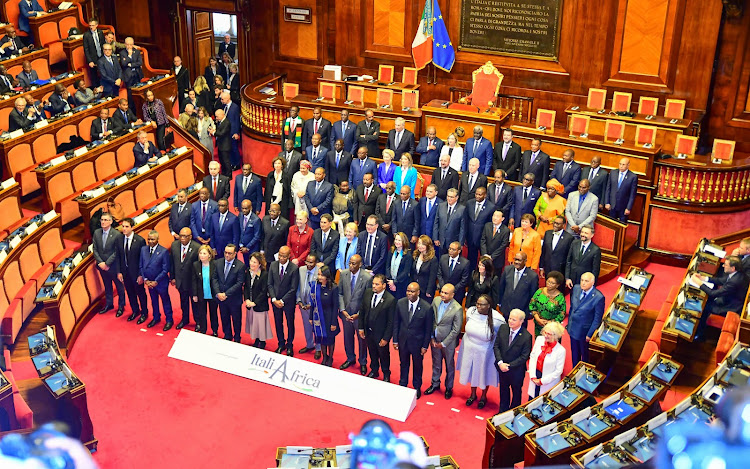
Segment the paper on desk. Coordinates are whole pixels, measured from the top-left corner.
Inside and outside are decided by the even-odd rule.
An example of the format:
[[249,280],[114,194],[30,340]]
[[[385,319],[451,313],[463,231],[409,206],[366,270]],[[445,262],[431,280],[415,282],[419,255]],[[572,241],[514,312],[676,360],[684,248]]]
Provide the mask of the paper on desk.
[[19,243],[20,245],[21,240],[20,236],[15,236],[14,238],[10,240],[9,245],[11,249],[13,249],[18,246]]
[[618,435],[614,438],[614,442],[616,446],[620,446],[624,443],[632,439],[635,435],[637,431],[637,427],[636,427]]
[[37,223],[34,222],[27,226],[25,230],[26,235],[30,235],[31,234],[38,229],[38,227]]
[[157,159],[157,164],[159,164],[160,165],[169,161],[169,157],[165,155]]
[[73,259],[73,265],[76,266],[82,261],[83,257],[81,253],[78,253]]
[[591,414],[591,407],[587,407],[574,414],[570,417],[571,421],[571,423],[575,425],[578,422],[588,418]]
[[88,152],[88,149],[84,146],[74,150],[74,156],[78,157]]
[[52,166],[55,166],[63,163],[68,160],[66,158],[64,155],[62,155],[57,157],[56,157],[49,161]]
[[128,177],[125,175],[123,175],[116,179],[115,180],[115,185],[118,186],[123,184],[127,182],[128,181]]
[[1,186],[0,184],[0,189],[4,190],[10,187],[16,183],[15,179],[12,177],[2,182]]
[[63,269],[62,276],[62,278],[66,280],[70,273],[70,268],[71,267],[67,266]]
[[558,423],[554,422],[548,425],[538,428],[535,432],[535,437],[537,440],[544,437],[556,432],[556,430]]
[[425,461],[425,467],[428,467],[433,466],[437,468],[441,467],[440,464],[440,456],[438,455],[432,455],[427,457]]
[[314,447],[308,446],[288,446],[286,447],[287,451],[287,454],[312,454],[313,448]]
[[148,165],[144,165],[140,167],[139,167],[137,171],[138,176],[139,175],[143,174],[149,170],[149,166]]
[[640,289],[640,288],[643,283],[643,281],[639,282],[637,282],[632,279],[627,279],[623,277],[618,277],[618,282],[628,287],[636,290]]
[[54,209],[46,213],[43,217],[43,222],[47,222],[54,218],[57,214]]
[[723,259],[727,252],[710,244],[706,244],[702,249],[704,253],[705,252],[711,254],[721,259],[722,257]]
[[95,198],[100,196],[102,195],[107,191],[102,187],[100,187],[92,191],[92,198]]
[[134,223],[137,225],[141,223],[149,218],[149,215],[146,213],[142,213],[134,218]]
[[62,284],[59,280],[55,285],[53,290],[55,296],[58,296],[59,293],[62,288]]
[[664,412],[651,419],[647,422],[648,430],[653,432],[657,428],[662,425],[667,421],[668,416],[667,412]]
[[166,201],[162,201],[157,207],[157,210],[160,211],[160,212],[170,208],[170,203]]
[[604,408],[608,407],[611,404],[615,402],[620,399],[621,392],[618,392],[601,401],[601,407]]

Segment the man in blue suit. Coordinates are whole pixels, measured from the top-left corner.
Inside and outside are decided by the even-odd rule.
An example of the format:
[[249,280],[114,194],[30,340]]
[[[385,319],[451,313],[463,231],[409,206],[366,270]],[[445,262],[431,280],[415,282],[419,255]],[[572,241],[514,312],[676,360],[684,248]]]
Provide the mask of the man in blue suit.
[[235,244],[231,243],[225,246],[223,250],[223,258],[219,258],[214,261],[215,265],[211,279],[212,289],[216,294],[216,300],[218,301],[223,331],[225,339],[240,342],[242,317],[243,285],[245,277],[245,265],[237,259],[237,248]]
[[416,243],[420,234],[419,203],[411,197],[410,187],[406,186],[402,186],[399,194],[400,198],[398,204],[394,209],[392,213],[391,224],[391,229],[392,233],[404,232],[410,240],[413,247]]
[[329,148],[334,148],[336,140],[341,139],[344,144],[343,149],[351,154],[355,153],[357,146],[357,138],[356,131],[357,125],[350,121],[349,120],[349,111],[345,109],[341,111],[341,121],[332,124],[332,130],[330,138],[330,144]]
[[233,201],[235,209],[239,212],[241,208],[242,201],[249,200],[252,204],[253,211],[257,215],[261,212],[263,203],[262,183],[259,177],[253,175],[252,171],[252,167],[250,163],[244,163],[242,166],[242,173],[235,177],[234,192],[234,199]]
[[534,174],[535,187],[544,188],[549,178],[549,171],[550,159],[549,155],[544,152],[540,149],[542,143],[540,138],[532,138],[530,145],[530,149],[523,152],[521,159],[521,170],[520,174],[523,175],[530,173]]
[[501,210],[504,216],[503,223],[506,227],[508,224],[508,219],[512,216],[511,209],[514,200],[513,193],[513,186],[504,183],[506,176],[505,170],[501,169],[497,169],[494,173],[495,181],[487,186],[487,198],[496,208],[496,210]]
[[420,138],[420,140],[416,148],[416,152],[420,154],[420,164],[425,166],[436,167],[438,166],[440,154],[444,144],[442,140],[436,137],[436,130],[434,126],[431,126],[427,128],[426,136]]
[[425,197],[420,198],[419,203],[419,231],[419,235],[426,235],[434,240],[433,231],[438,207],[444,201],[437,197],[438,187],[434,184],[429,184],[425,190]]
[[378,220],[375,215],[371,215],[367,218],[366,225],[366,229],[358,235],[357,254],[361,255],[363,263],[362,267],[373,275],[385,273],[385,267],[387,252],[387,235],[378,229],[379,227]]
[[326,173],[324,167],[318,167],[315,171],[315,180],[308,182],[304,199],[306,205],[309,211],[309,225],[314,229],[320,228],[320,223],[321,215],[325,213],[331,214],[332,210],[332,204],[334,192],[333,185],[325,180]]
[[199,191],[199,200],[193,203],[191,209],[191,217],[190,228],[196,240],[202,244],[209,244],[211,235],[211,218],[214,212],[218,210],[217,202],[213,200],[209,199],[209,192],[208,188],[204,186]]
[[[159,237],[158,231],[152,229],[147,236],[147,246],[142,246],[139,266],[140,276],[137,283],[144,283],[150,294],[153,318],[146,327],[152,328],[161,321],[159,302],[160,297],[166,318],[166,323],[163,330],[167,331],[173,327],[173,319],[171,301],[168,293],[170,264],[170,256],[169,251],[158,243]],[[143,314],[137,323],[139,324],[146,320]]]
[[433,227],[433,233],[435,236],[434,243],[436,247],[440,248],[440,254],[447,254],[450,243],[456,241],[462,246],[465,241],[464,206],[458,202],[458,191],[452,188],[447,191],[447,200],[438,205]]
[[487,176],[491,174],[494,155],[491,141],[483,137],[483,130],[481,126],[475,126],[473,132],[475,138],[467,140],[464,151],[462,166],[462,171],[468,170],[468,162],[473,158],[477,158],[480,163],[480,171]]
[[339,242],[340,236],[338,232],[331,228],[333,220],[333,215],[326,213],[321,216],[320,221],[320,228],[314,230],[310,246],[310,253],[315,255],[318,261],[328,266],[332,273],[335,275],[336,270],[335,266],[339,248]]
[[352,154],[348,151],[344,150],[344,139],[338,139],[334,142],[333,149],[328,152],[326,157],[324,170],[326,169],[327,181],[334,185],[339,186],[342,181],[348,181],[352,159]]
[[188,197],[186,189],[180,189],[177,193],[177,201],[171,207],[168,222],[169,231],[175,240],[179,239],[179,233],[181,229],[187,227],[189,228],[191,224],[192,205],[188,203]]
[[210,240],[209,244],[213,250],[216,256],[220,256],[224,251],[224,247],[228,244],[232,244],[236,245],[239,243],[240,225],[237,216],[232,213],[227,209],[229,205],[227,199],[220,199],[217,203],[218,210],[212,214],[210,226]]
[[510,207],[510,213],[509,228],[514,229],[516,220],[520,224],[521,216],[527,213],[533,214],[533,210],[537,201],[541,195],[541,191],[537,188],[533,187],[535,178],[532,173],[523,174],[522,181],[522,186],[514,187],[512,203]]
[[103,56],[99,58],[98,66],[101,77],[101,85],[103,88],[102,97],[112,96],[113,97],[117,95],[122,82],[122,70],[118,58],[113,55],[112,45],[106,43],[102,46]]
[[249,259],[252,253],[260,251],[260,246],[262,231],[261,219],[254,212],[254,208],[251,201],[246,199],[242,201],[241,208],[241,213],[239,217],[240,234],[239,237],[239,249],[243,256],[245,265],[248,265]]
[[571,304],[569,312],[568,326],[567,327],[571,342],[571,354],[573,367],[580,361],[589,362],[589,350],[588,343],[596,330],[601,324],[605,306],[605,297],[599,290],[594,287],[596,277],[588,271],[581,276],[580,283],[575,285],[571,291],[570,300]]
[[28,34],[30,42],[34,43],[34,38],[32,37],[32,33],[29,22],[29,18],[39,16],[40,14],[44,14],[45,10],[40,5],[37,0],[21,0],[18,4],[19,10],[18,26],[19,30],[26,32]]
[[637,176],[629,170],[630,160],[626,156],[619,161],[619,171],[611,171],[609,175],[608,190],[605,192],[604,199],[605,208],[610,211],[610,216],[621,221],[622,223],[626,223],[631,212],[635,197],[637,185]]
[[483,230],[486,224],[490,221],[495,210],[495,206],[490,202],[486,200],[487,189],[483,187],[476,188],[475,199],[469,201],[464,212],[466,231],[467,231],[466,242],[471,271],[473,272],[477,265],[478,258]]
[[557,179],[564,187],[564,193],[563,197],[567,198],[570,193],[575,191],[581,178],[581,168],[579,164],[574,161],[574,152],[572,149],[568,149],[563,152],[562,160],[556,163],[554,168],[550,175],[550,179]]
[[311,145],[306,147],[306,155],[312,166],[311,170],[314,171],[318,168],[325,168],[328,149],[321,144],[321,134],[313,134],[311,140]]
[[363,182],[363,178],[364,174],[368,173],[372,174],[374,181],[377,177],[377,167],[374,161],[368,157],[368,149],[364,146],[360,146],[357,151],[357,160],[352,161],[350,168],[349,179],[349,184],[351,189],[356,190]]

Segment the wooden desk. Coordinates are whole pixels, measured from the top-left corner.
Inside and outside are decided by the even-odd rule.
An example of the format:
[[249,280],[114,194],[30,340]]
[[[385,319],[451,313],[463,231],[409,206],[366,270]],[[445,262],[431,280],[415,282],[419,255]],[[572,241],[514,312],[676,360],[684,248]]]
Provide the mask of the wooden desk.
[[[503,124],[508,121],[512,111],[508,109],[496,108],[489,108],[487,112],[475,112],[449,108],[446,100],[439,100],[435,99],[425,104],[421,107],[423,118],[423,130],[432,126],[436,127],[438,137],[445,141],[450,133],[456,133],[459,142],[465,143],[467,139],[473,137],[473,126],[478,125],[483,128],[483,136],[491,141],[493,145],[501,139]],[[418,139],[423,133],[415,135]]]
[[590,117],[589,133],[599,135],[604,135],[605,125],[605,120],[615,120],[627,123],[626,124],[624,139],[632,143],[635,139],[636,125],[644,125],[657,127],[656,143],[655,146],[661,146],[664,152],[671,153],[674,149],[675,139],[678,134],[690,134],[692,127],[692,121],[689,119],[679,119],[673,124],[670,119],[663,116],[655,116],[651,119],[646,119],[647,115],[637,114],[633,117],[619,116],[613,112],[607,111],[600,113],[599,110],[580,107],[572,109],[577,106],[569,106],[565,111],[568,116],[574,114],[586,116]]
[[[56,84],[61,84],[67,88],[79,79],[84,77],[81,73],[67,73],[65,77],[59,80],[55,83],[48,83],[24,93],[22,95],[30,94],[36,100],[43,101],[51,95],[55,88]],[[21,96],[20,94],[10,96],[7,98],[0,101],[0,128],[8,129],[9,115],[13,108],[15,99]],[[42,78],[40,72],[40,80]]]
[[49,57],[49,50],[45,48],[38,48],[24,54],[20,54],[4,60],[0,61],[1,65],[5,66],[7,72],[15,77],[19,73],[21,72],[23,62],[27,60],[33,64],[39,59],[43,59],[45,63],[45,67],[36,67],[32,66],[38,73],[41,80],[49,77],[49,67],[48,63]]
[[349,81],[329,79],[318,77],[318,82],[331,83],[336,86],[336,99],[347,100],[349,86],[358,86],[364,88],[364,101],[373,103],[376,102],[377,90],[380,89],[393,90],[393,98],[394,106],[397,102],[400,106],[402,91],[415,91],[419,89],[419,85],[414,85],[401,83],[387,84],[381,84],[376,81],[372,83],[368,81]]
[[[83,35],[78,35],[76,36],[71,36],[61,41],[63,45],[63,50],[66,55],[69,68],[76,71],[80,71],[84,73],[88,73],[88,69],[83,48]],[[86,79],[87,87],[90,83],[88,77]]]
[[78,9],[74,7],[63,10],[56,10],[50,13],[47,13],[29,18],[29,23],[36,47],[43,47],[40,41],[40,28],[45,24],[50,23],[54,23],[59,32],[57,25],[63,18],[71,17],[76,19],[76,24],[77,26]]

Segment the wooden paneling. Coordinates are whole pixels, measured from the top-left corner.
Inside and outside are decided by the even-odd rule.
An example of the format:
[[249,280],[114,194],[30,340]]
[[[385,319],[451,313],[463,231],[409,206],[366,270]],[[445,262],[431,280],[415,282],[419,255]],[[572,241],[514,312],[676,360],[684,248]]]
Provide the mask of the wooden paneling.
[[194,27],[193,42],[197,64],[196,71],[193,75],[193,80],[202,69],[201,64],[208,64],[209,58],[214,56],[214,44],[213,23],[211,14],[207,12],[202,12],[198,11],[193,13]]
[[376,32],[374,44],[378,45],[383,45],[403,48],[405,43],[405,2],[397,0],[383,1],[372,0],[374,7],[374,14],[372,19],[374,31]]
[[212,28],[211,14],[207,12],[197,12],[195,15],[195,33],[201,33],[209,31],[213,33]]
[[122,29],[127,30],[130,36],[141,38],[150,38],[152,33],[151,19],[149,14],[143,14],[149,11],[149,4],[148,0],[130,0],[117,3],[118,11],[118,22],[115,26],[119,34],[118,40],[122,42],[126,36],[122,36]]
[[[317,6],[316,2],[312,0],[285,0],[282,5],[278,5],[278,36],[277,38],[281,55],[291,59],[298,58],[313,60],[318,60],[318,24],[321,13]],[[308,24],[284,21],[283,6],[307,7],[312,9],[312,23]],[[349,37],[348,33],[345,37]]]
[[[410,25],[415,22],[419,24],[419,18],[414,19],[413,14],[416,10],[412,2],[400,0],[360,0],[362,8],[358,11],[362,12],[360,19],[364,25],[365,33],[365,41],[363,55],[367,57],[381,57],[387,59],[397,59],[411,62],[411,45],[416,29]],[[421,10],[417,14],[421,16]]]

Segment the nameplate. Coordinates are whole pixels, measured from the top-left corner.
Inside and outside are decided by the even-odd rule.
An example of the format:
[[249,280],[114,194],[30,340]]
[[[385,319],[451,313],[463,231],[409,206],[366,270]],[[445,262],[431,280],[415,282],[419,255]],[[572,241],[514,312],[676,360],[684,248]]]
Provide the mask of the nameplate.
[[43,222],[47,222],[54,218],[58,214],[54,211],[56,210],[52,210],[48,212],[43,216]]
[[70,268],[71,267],[67,266],[63,269],[62,273],[62,277],[63,279],[67,279],[70,273]]
[[268,351],[182,329],[167,356],[173,358],[285,389],[311,397],[327,401],[404,422],[416,405],[416,390],[392,384],[295,358],[281,355]]
[[617,280],[620,283],[635,290],[639,290],[642,285],[643,285],[643,281],[639,282],[633,279],[627,279],[623,277],[618,277]]
[[14,238],[10,240],[9,245],[11,249],[13,249],[19,245],[21,241],[21,240],[20,236],[15,236]]
[[601,451],[603,447],[603,444],[598,444],[585,454],[582,461],[584,465],[585,466],[589,465],[598,456]]
[[57,297],[62,288],[63,285],[62,284],[59,280],[55,285],[53,289],[54,293],[54,296]]
[[13,139],[23,135],[24,133],[23,129],[18,129],[14,131],[9,133],[9,138]]
[[200,181],[194,184],[195,191],[196,190],[201,190],[199,189],[203,188],[203,181]]
[[93,243],[88,246],[88,251],[91,253],[93,253]]
[[141,175],[145,173],[149,170],[149,166],[148,165],[144,165],[140,167],[139,167],[136,174]]
[[53,78],[52,78],[48,81],[52,84],[56,83],[56,80]]
[[169,161],[169,157],[165,155],[157,159],[157,164],[159,164],[160,165]]
[[7,252],[5,251],[0,251],[0,265],[4,261],[7,256]]
[[177,155],[181,155],[187,152],[188,150],[189,149],[185,146],[183,146],[175,150],[175,154]]
[[127,182],[128,180],[127,176],[123,175],[115,180],[115,185],[118,186]]
[[12,177],[2,182],[2,184],[0,184],[0,189],[4,190],[12,186],[16,183],[15,179]]
[[77,157],[82,155],[88,152],[88,149],[84,146],[85,147],[81,147],[75,150],[73,154]]
[[25,231],[26,235],[30,235],[31,234],[38,229],[38,227],[37,223],[33,223],[26,227]]
[[146,213],[142,213],[134,218],[134,223],[137,225],[141,223],[149,218],[149,215]]
[[535,432],[535,437],[537,440],[544,437],[548,436],[551,434],[556,432],[557,427],[558,423],[554,422],[539,428]]
[[34,124],[34,129],[37,129],[45,127],[49,125],[49,122],[45,119],[43,120],[38,122]]
[[55,166],[63,163],[68,160],[66,158],[64,155],[53,158],[54,159],[50,160],[50,164],[53,166]]
[[72,262],[74,266],[76,266],[82,261],[83,257],[81,253],[79,253],[74,257]]
[[169,202],[168,201],[164,201],[157,206],[157,210],[160,212],[166,210],[168,210],[171,206]]

